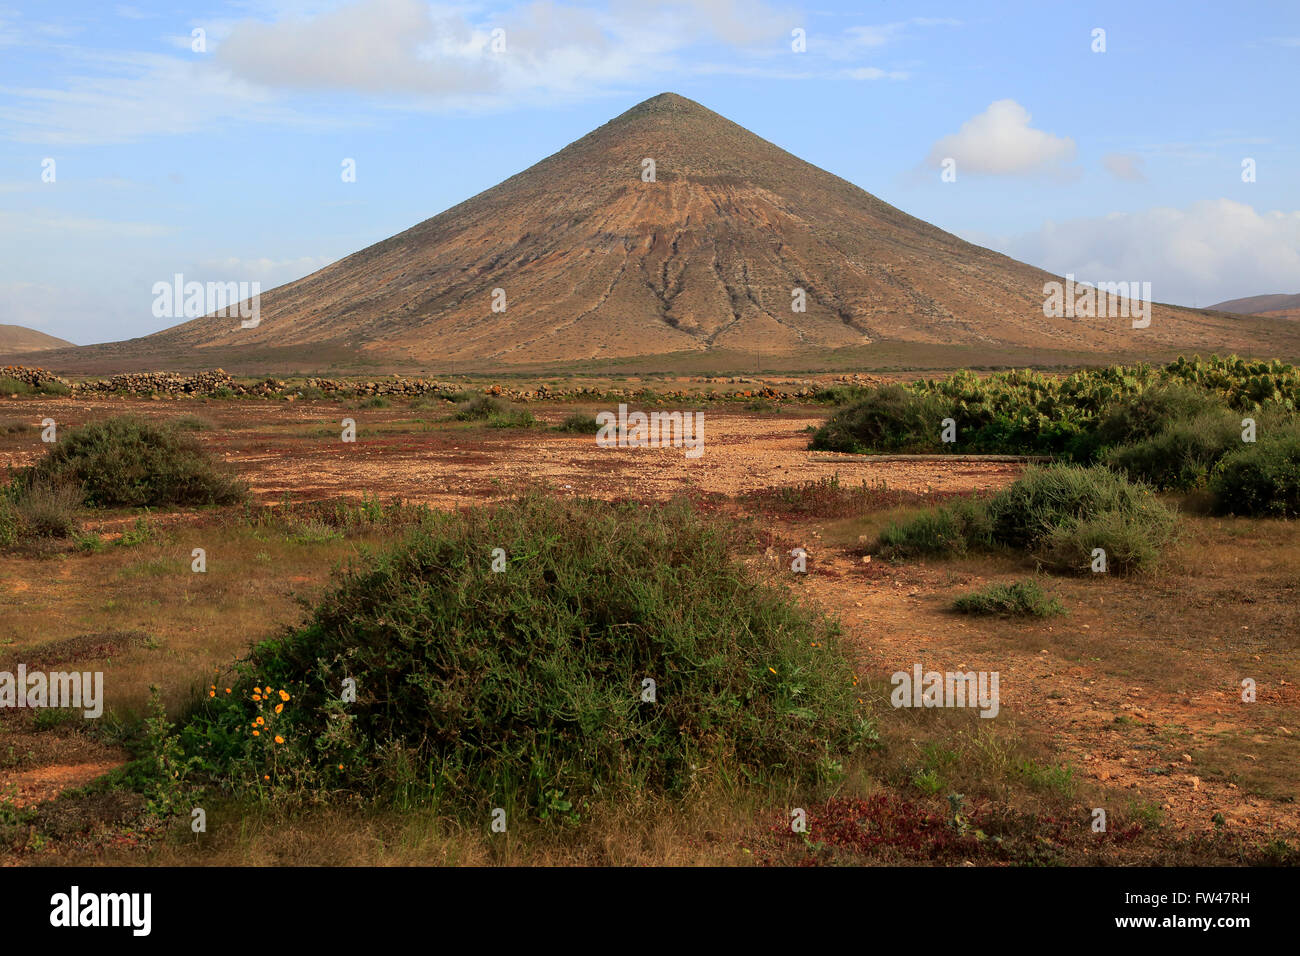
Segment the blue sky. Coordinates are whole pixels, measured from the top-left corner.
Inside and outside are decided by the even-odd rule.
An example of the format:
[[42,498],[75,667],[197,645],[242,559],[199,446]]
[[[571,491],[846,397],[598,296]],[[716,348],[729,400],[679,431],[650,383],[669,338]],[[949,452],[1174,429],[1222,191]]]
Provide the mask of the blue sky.
[[[0,323],[27,325],[83,344],[142,335],[174,323],[151,315],[152,285],[177,273],[198,281],[261,281],[263,290],[293,279],[434,215],[550,154],[648,96],[670,89],[693,99],[923,220],[1052,271],[1095,281],[1151,281],[1155,300],[1201,306],[1232,297],[1300,289],[1300,2],[928,3],[906,0],[791,3],[737,0],[429,4],[418,0],[14,3],[0,0]],[[344,159],[356,160],[355,183],[340,176]],[[943,181],[944,159],[954,160],[955,181]],[[795,29],[806,34],[806,51],[793,50]],[[1246,159],[1254,160],[1254,182],[1242,181]]]

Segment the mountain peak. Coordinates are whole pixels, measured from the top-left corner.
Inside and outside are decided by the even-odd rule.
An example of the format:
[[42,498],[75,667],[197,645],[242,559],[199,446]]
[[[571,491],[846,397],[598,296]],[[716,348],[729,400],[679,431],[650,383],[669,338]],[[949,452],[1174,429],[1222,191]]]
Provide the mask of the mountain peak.
[[680,114],[717,115],[700,104],[677,93],[668,91],[658,94],[643,101],[625,112],[620,118],[651,114],[675,113]]
[[[894,343],[924,349],[956,345],[1073,353],[1135,348],[1131,320],[1105,322],[1043,316],[1044,272],[960,239],[911,216],[678,93],[664,92],[645,100],[551,156],[435,217],[261,297],[261,324],[250,329],[221,316],[203,317],[152,336],[132,348],[218,355],[220,349],[337,349],[405,359],[501,366],[713,351],[774,354]],[[1161,309],[1141,342],[1145,346],[1240,352],[1247,343],[1240,324]]]

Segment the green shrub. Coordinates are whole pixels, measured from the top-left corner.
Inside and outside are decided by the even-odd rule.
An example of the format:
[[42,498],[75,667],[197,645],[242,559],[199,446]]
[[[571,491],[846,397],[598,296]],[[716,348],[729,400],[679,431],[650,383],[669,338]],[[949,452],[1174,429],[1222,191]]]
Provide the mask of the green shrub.
[[6,376],[0,376],[0,394],[7,396],[13,395],[26,396],[32,394],[33,390],[32,386],[21,380]]
[[287,536],[290,541],[301,544],[315,544],[344,539],[345,535],[343,531],[321,520],[307,519],[295,522],[289,530]]
[[847,405],[862,400],[872,391],[864,386],[850,385],[837,385],[819,389],[812,396],[813,401],[824,404]]
[[1076,520],[1052,529],[1040,544],[1037,554],[1044,567],[1063,573],[1084,573],[1092,570],[1096,548],[1104,552],[1106,570],[1111,573],[1126,574],[1148,571],[1158,564],[1162,549],[1175,537],[1177,519],[1167,510],[1150,510],[1143,514],[1130,514],[1114,511]]
[[[455,808],[502,807],[543,817],[578,814],[589,800],[641,791],[680,795],[711,781],[806,781],[836,777],[845,758],[875,737],[832,623],[797,606],[785,588],[763,581],[730,554],[732,530],[677,503],[665,506],[553,500],[536,494],[491,509],[432,514],[398,548],[342,575],[305,624],[257,645],[231,693],[198,703],[182,736],[187,752],[202,759],[217,782],[295,800],[324,796],[446,800]],[[357,700],[343,704],[339,692],[348,678],[355,681]],[[500,547],[507,556],[506,570],[494,573],[492,549]],[[643,699],[646,678],[657,682],[654,702]]]
[[531,412],[526,409],[512,407],[506,413],[491,416],[488,421],[488,426],[498,428],[527,428],[538,424],[538,420]]
[[1112,448],[1104,454],[1103,461],[1107,466],[1126,475],[1130,480],[1143,482],[1157,488],[1186,490],[1199,486],[1219,459],[1234,448],[1240,446],[1241,414],[1224,409],[1201,413],[1193,418],[1173,423],[1157,434],[1133,443]]
[[245,485],[218,471],[210,455],[193,436],[170,425],[154,423],[130,416],[108,418],[67,432],[38,463],[20,477],[25,484],[71,485],[80,488],[84,503],[97,506],[137,506],[223,504],[243,499]]
[[992,546],[991,527],[984,501],[962,499],[945,505],[925,511],[905,522],[891,524],[882,531],[875,547],[885,558],[906,558],[936,554],[963,554],[970,550],[977,550]]
[[952,609],[959,613],[979,615],[1023,616],[1044,618],[1064,614],[1064,608],[1057,599],[1046,594],[1034,579],[1024,579],[1010,584],[994,584],[983,589],[960,596],[953,601]]
[[1083,467],[1063,464],[1028,468],[1016,482],[989,500],[988,511],[994,541],[1014,549],[1032,549],[1056,529],[1113,512],[1151,522],[1154,526],[1163,526],[1173,517],[1145,486],[1132,484],[1122,476],[1102,466]]
[[559,431],[584,434],[597,434],[601,427],[597,422],[593,414],[575,412],[566,416],[562,422],[555,428]]
[[35,395],[42,395],[65,396],[71,394],[71,389],[61,382],[50,380],[42,382],[38,385],[32,385],[24,381],[8,376],[0,376],[0,395],[6,396],[13,395],[24,397]]
[[1152,438],[1166,431],[1174,423],[1188,420],[1223,407],[1213,396],[1203,390],[1181,384],[1171,384],[1150,388],[1128,396],[1110,405],[1098,421],[1095,430],[1098,447],[1106,447],[1132,443]]
[[81,494],[76,487],[65,485],[54,485],[38,482],[22,488],[13,503],[20,523],[20,536],[65,538],[79,530],[80,525],[78,511],[81,504]]
[[487,420],[493,417],[508,414],[511,408],[509,403],[497,397],[479,394],[459,404],[455,416],[457,420],[465,421],[480,420]]
[[1216,510],[1222,513],[1245,515],[1288,517],[1300,515],[1300,435],[1294,428],[1276,437],[1259,440],[1228,454],[1219,461],[1210,477],[1209,488],[1214,497]]
[[390,402],[385,396],[375,395],[366,398],[359,403],[359,408],[364,409],[380,409],[390,407]]
[[79,516],[80,494],[76,488],[40,482],[29,484],[17,480],[0,488],[0,546],[7,547],[35,538],[62,538],[77,534],[80,526]]
[[1106,548],[1110,570],[1121,572],[1143,570],[1153,565],[1160,551],[1176,537],[1177,515],[1152,495],[1147,486],[1130,484],[1123,477],[1103,467],[1059,464],[1030,468],[1011,486],[984,502],[965,500],[925,512],[906,522],[885,528],[875,546],[888,558],[1003,548],[1033,555],[1052,568],[1068,570],[1088,568],[1093,547]]
[[84,533],[76,532],[72,534],[73,543],[80,552],[95,554],[100,553],[106,550],[107,544],[100,534],[93,531]]
[[950,414],[947,404],[932,396],[920,395],[900,385],[887,385],[874,390],[859,402],[834,413],[828,421],[814,433],[810,446],[814,450],[856,453],[923,450],[932,448],[939,442],[943,419]]
[[[889,385],[867,391],[858,403],[835,412],[813,436],[813,449],[853,452],[892,451],[1027,454],[1046,454],[1079,464],[1092,464],[1110,447],[1144,441],[1175,424],[1219,408],[1250,414],[1271,410],[1293,414],[1300,406],[1300,368],[1281,362],[1254,362],[1232,357],[1221,359],[1213,356],[1208,360],[1181,358],[1165,366],[1116,366],[1078,371],[1063,378],[1025,370],[1001,372],[981,377],[970,371],[957,371],[945,379],[916,381],[906,386]],[[956,426],[956,442],[941,442],[941,419],[952,418]]]

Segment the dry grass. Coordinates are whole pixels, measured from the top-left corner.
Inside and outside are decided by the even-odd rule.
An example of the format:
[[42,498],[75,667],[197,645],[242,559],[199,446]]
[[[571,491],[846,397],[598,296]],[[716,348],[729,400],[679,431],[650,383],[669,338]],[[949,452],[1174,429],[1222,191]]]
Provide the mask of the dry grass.
[[[252,642],[297,619],[302,610],[296,599],[310,596],[325,583],[334,564],[355,553],[356,545],[379,540],[375,537],[314,542],[289,540],[281,533],[200,519],[156,531],[156,540],[129,547],[108,547],[100,553],[69,552],[41,560],[0,553],[0,659],[39,655],[42,644],[108,631],[141,632],[145,640],[113,656],[105,688],[108,711],[124,717],[142,714],[150,684],[160,684],[170,711],[177,710],[216,668],[224,668]],[[206,573],[191,571],[193,549],[206,550]],[[69,667],[87,663],[75,658],[64,661]]]

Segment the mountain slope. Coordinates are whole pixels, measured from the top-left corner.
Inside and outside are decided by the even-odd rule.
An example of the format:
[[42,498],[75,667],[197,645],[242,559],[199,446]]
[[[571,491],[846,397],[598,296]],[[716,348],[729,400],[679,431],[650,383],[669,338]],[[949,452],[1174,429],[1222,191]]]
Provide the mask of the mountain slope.
[[73,343],[36,330],[20,326],[0,324],[0,355],[19,354],[74,347]]
[[1239,314],[1259,314],[1300,309],[1300,294],[1267,294],[1224,301],[1208,308],[1215,310]]
[[1210,308],[1222,311],[1239,314],[1244,314],[1284,320],[1300,320],[1300,294],[1272,294],[1242,298],[1223,302]]
[[[1055,276],[957,238],[798,158],[688,99],[667,92],[647,100],[524,172],[424,222],[294,282],[262,294],[260,326],[245,330],[234,317],[206,317],[130,342],[95,347],[86,355],[138,363],[152,356],[182,355],[216,364],[231,350],[271,349],[285,355],[351,351],[385,362],[533,363],[688,352],[761,350],[765,355],[885,343],[992,346],[1094,353],[1143,350],[1252,351],[1251,325],[1189,310],[1157,306],[1150,328],[1134,330],[1129,319],[1044,318],[1042,284]],[[806,312],[791,310],[796,287],[806,291]],[[645,158],[655,160],[655,182],[641,180]],[[505,312],[492,311],[495,289],[504,290]]]

